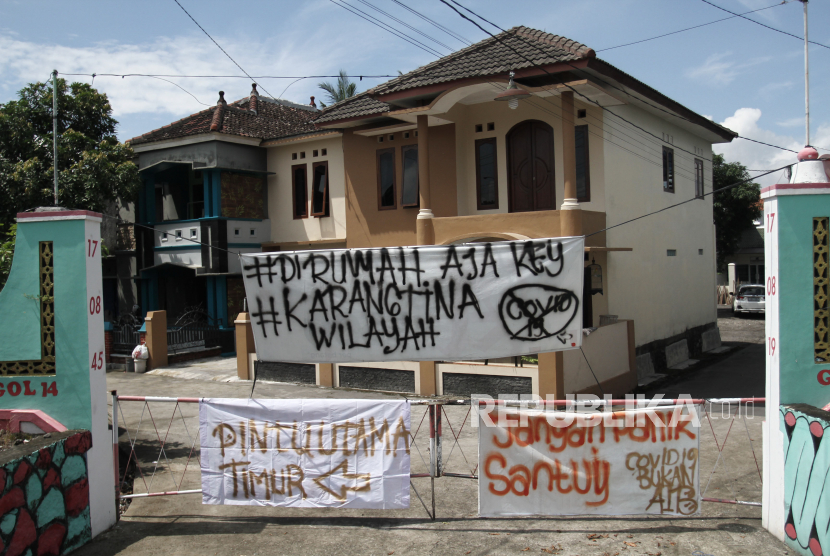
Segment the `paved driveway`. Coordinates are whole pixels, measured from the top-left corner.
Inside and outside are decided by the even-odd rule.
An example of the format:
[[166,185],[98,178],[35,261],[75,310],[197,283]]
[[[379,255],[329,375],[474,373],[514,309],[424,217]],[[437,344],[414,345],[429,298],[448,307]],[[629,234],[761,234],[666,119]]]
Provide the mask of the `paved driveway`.
[[[474,480],[444,477],[436,481],[437,521],[430,521],[413,490],[409,510],[391,511],[290,509],[202,505],[199,494],[136,499],[116,527],[76,553],[83,555],[141,554],[225,555],[294,554],[312,555],[351,554],[357,555],[446,554],[473,555],[529,554],[608,555],[647,554],[654,555],[729,554],[778,555],[787,553],[787,548],[761,528],[761,508],[704,503],[701,517],[679,519],[655,517],[603,518],[477,519],[477,486]],[[137,478],[136,491],[199,487],[199,474],[193,460],[188,463],[198,419],[196,405],[151,404],[148,411],[141,403],[122,403],[123,415],[133,435],[139,419],[144,419],[136,444],[138,455],[148,469],[158,466],[154,477]],[[709,474],[717,459],[718,451],[707,422],[702,423],[701,448],[701,490],[712,477],[705,496],[760,501],[760,484],[749,438],[760,458],[762,415],[751,414],[752,419],[735,421],[725,452],[725,461],[714,474]],[[250,382],[223,382],[206,377],[183,379],[162,376],[109,373],[108,386],[123,395],[141,395],[195,397],[249,397],[251,388]],[[256,398],[387,398],[399,395],[282,384],[257,384]],[[713,378],[694,385],[702,390],[730,373],[755,373],[758,360],[745,358],[745,350],[739,350],[713,371]],[[460,449],[456,448],[448,463],[448,471],[469,472],[477,457],[475,438],[467,425],[461,435]],[[427,469],[418,451],[426,457],[426,437],[422,428],[412,452],[413,473]],[[729,411],[717,410],[711,425],[721,442],[730,426]],[[466,409],[448,407],[448,419],[456,432],[465,418]],[[413,485],[429,507],[430,503],[430,479],[413,479]],[[158,442],[151,421],[168,439],[166,457],[159,457]],[[414,406],[413,428],[424,409]],[[174,408],[178,411],[172,424],[169,420]],[[729,387],[739,391],[739,379]]]

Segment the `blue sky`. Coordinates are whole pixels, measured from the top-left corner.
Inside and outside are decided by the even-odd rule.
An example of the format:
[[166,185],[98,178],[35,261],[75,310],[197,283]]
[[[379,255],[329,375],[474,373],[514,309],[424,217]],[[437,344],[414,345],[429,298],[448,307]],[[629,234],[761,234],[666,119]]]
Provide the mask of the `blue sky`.
[[[749,137],[798,150],[804,143],[803,42],[741,19],[731,19],[675,35],[620,48],[612,47],[729,16],[701,0],[538,0],[458,0],[502,27],[525,25],[569,37],[596,49],[598,56],[690,108]],[[123,73],[238,75],[242,73],[196,26],[172,0],[111,1],[3,0],[0,4],[0,102],[11,100],[25,83],[45,80],[53,68],[62,73]],[[333,75],[341,68],[353,75],[396,75],[433,61],[435,57],[346,11],[329,0],[308,0],[301,2],[229,2],[178,0],[250,75]],[[231,101],[248,95],[250,80],[169,78],[197,98],[158,78],[97,77],[93,84],[109,96],[119,123],[119,139],[124,140],[172,122],[215,103],[221,88]],[[812,144],[830,148],[830,75],[830,50],[813,45],[810,50]],[[738,140],[716,150],[752,169],[774,168],[792,161],[794,155]],[[474,43],[486,35],[436,0],[400,0]],[[802,3],[793,0],[749,16],[763,23],[802,37],[803,31]],[[322,96],[315,80],[261,79],[260,83],[271,95],[307,104],[310,95]],[[391,0],[364,0],[456,50],[464,45],[407,11]],[[830,46],[830,3],[824,0],[810,2],[810,39]],[[739,13],[772,5],[775,0],[711,0],[715,4]],[[416,37],[445,54],[449,51],[377,13],[360,0],[344,0]],[[367,89],[383,80],[363,79],[357,90]],[[91,77],[67,77],[89,82]]]

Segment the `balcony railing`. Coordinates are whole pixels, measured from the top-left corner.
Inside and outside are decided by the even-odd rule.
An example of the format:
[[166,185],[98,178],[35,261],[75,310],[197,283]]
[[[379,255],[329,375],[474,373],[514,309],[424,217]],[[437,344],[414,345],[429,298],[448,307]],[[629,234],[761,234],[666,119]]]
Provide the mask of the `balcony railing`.
[[[560,210],[508,213],[497,213],[450,217],[438,217],[433,219],[436,245],[440,245],[488,239],[493,240],[513,240],[529,238],[556,237],[561,236]],[[606,216],[604,212],[588,211],[582,210],[583,233],[588,234],[605,228]],[[589,237],[586,246],[605,246],[605,233]]]

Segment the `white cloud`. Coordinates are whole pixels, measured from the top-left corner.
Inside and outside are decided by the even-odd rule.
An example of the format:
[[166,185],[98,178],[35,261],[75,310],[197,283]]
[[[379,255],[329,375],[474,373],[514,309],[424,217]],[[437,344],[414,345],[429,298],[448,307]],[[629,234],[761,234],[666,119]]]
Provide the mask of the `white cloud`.
[[693,80],[700,81],[719,86],[724,86],[730,83],[743,72],[747,69],[767,62],[772,58],[768,57],[760,57],[749,59],[741,63],[737,63],[727,59],[733,54],[730,52],[711,54],[700,66],[687,69],[685,73],[686,77]]
[[782,82],[775,82],[769,83],[761,87],[758,91],[758,95],[766,100],[771,99],[794,86],[794,82],[790,81],[784,81]]
[[[250,92],[250,80],[227,78],[166,78],[192,93],[199,101],[172,84],[158,79],[142,77],[107,77],[100,74],[225,75],[242,75],[241,71],[204,35],[194,34],[158,39],[138,44],[128,44],[110,41],[78,47],[21,40],[13,33],[2,29],[0,38],[0,102],[16,98],[16,92],[28,83],[47,80],[53,67],[70,81],[90,82],[92,78],[67,74],[98,74],[94,81],[95,88],[108,95],[115,117],[129,128],[122,140],[157,127],[160,120],[171,122],[216,104],[219,90],[225,90],[228,102],[244,97]],[[349,69],[361,65],[384,48],[373,37],[332,32],[322,26],[312,33],[298,28],[261,41],[249,38],[215,37],[225,50],[253,76],[276,75],[292,76],[336,74],[344,63]],[[293,84],[284,98],[308,104],[310,94],[319,94],[316,83],[324,79],[310,79]],[[259,81],[261,94],[278,97],[293,80],[264,79]],[[362,90],[376,83],[363,81],[357,88]],[[154,121],[152,128],[140,121],[144,118]]]
[[801,117],[796,117],[781,121],[776,123],[778,126],[785,127],[803,127],[805,123],[805,119],[802,115]]
[[[739,162],[750,169],[772,169],[796,162],[796,154],[742,139],[736,138],[731,143],[714,146],[714,151],[724,156],[727,162]],[[798,151],[804,147],[804,135],[784,135],[778,134],[759,125],[762,117],[762,110],[755,108],[740,108],[731,116],[725,119],[721,124],[743,136],[793,150]],[[830,147],[830,125],[822,124],[813,130],[811,141],[821,153],[830,152],[830,149],[822,149],[818,146]],[[758,184],[767,185],[776,183],[784,179],[781,172],[758,178]]]

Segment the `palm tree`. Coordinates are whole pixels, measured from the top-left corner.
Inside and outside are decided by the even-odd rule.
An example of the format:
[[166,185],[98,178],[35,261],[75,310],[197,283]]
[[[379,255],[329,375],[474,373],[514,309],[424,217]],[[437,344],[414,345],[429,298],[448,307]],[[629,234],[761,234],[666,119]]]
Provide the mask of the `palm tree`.
[[[342,101],[355,95],[356,93],[356,84],[349,79],[345,70],[341,69],[336,84],[328,82],[322,82],[317,85],[326,92],[328,103],[333,104]],[[326,103],[320,102],[322,108],[326,107]]]

